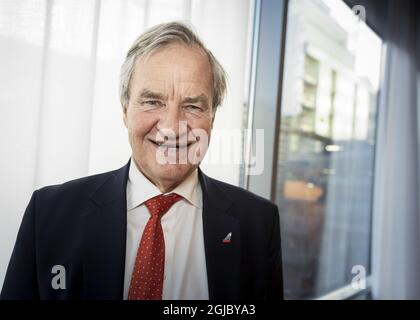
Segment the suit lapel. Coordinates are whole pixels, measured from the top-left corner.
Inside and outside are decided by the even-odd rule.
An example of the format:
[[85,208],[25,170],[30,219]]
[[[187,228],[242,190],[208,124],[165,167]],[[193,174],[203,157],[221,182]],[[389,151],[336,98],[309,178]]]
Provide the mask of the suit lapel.
[[91,208],[85,216],[84,233],[83,269],[84,273],[84,291],[86,299],[123,299],[123,291],[126,245],[126,186],[130,161],[126,166],[112,173],[108,178],[91,196]]
[[[238,299],[240,290],[240,224],[238,219],[227,214],[228,211],[233,202],[230,198],[219,189],[216,184],[199,170],[199,175],[200,183],[203,193],[203,225],[207,273],[209,292],[209,297],[211,300],[218,299]],[[231,233],[230,240],[225,238]],[[224,238],[227,241],[223,242]]]
[[[91,196],[91,206],[85,216],[84,225],[83,259],[84,299],[123,299],[126,244],[126,230],[127,226],[126,213],[126,187],[130,162],[128,164],[111,174],[106,180]],[[240,224],[238,219],[227,214],[230,207],[233,203],[231,199],[218,188],[216,184],[199,170],[199,179],[203,194],[203,226],[209,295],[210,299],[238,299],[240,290]],[[222,242],[230,232],[231,234],[230,241]]]

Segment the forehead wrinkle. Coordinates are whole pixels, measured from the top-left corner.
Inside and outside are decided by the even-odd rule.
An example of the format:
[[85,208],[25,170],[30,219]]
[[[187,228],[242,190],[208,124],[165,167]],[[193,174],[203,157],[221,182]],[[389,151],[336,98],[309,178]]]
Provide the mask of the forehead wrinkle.
[[204,79],[200,77],[197,71],[191,73],[187,70],[180,69],[176,67],[173,69],[168,70],[160,65],[150,68],[150,65],[143,65],[140,71],[142,74],[141,87],[144,87],[154,92],[162,93],[168,98],[172,100],[182,101],[186,97],[195,97],[203,93],[208,99],[210,105],[212,98],[211,94],[212,90],[212,82],[208,83],[208,79]]
[[160,80],[154,79],[143,83],[140,87],[141,88],[136,95],[141,95],[147,91],[164,96],[166,101],[168,98],[174,99],[177,93],[183,100],[190,98],[202,97],[203,98],[209,99],[212,97],[207,96],[206,92],[200,89],[194,90],[193,86],[197,83],[193,81],[183,81],[174,85],[172,85],[170,81]]
[[193,88],[195,84],[198,84],[194,81],[176,81],[177,76],[173,76],[173,81],[169,80],[165,81],[164,90],[165,90],[165,94],[167,94],[168,99],[173,100],[182,100],[185,98],[183,97],[198,96],[204,93],[201,90],[194,92]]

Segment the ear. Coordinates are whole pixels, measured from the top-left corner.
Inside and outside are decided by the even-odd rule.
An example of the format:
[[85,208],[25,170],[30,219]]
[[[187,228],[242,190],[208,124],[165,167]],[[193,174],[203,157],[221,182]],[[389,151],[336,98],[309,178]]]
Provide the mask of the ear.
[[122,107],[123,111],[123,121],[126,128],[128,128],[127,110],[127,105],[126,105]]
[[211,125],[211,129],[213,129],[213,126],[216,114],[216,110],[214,110],[214,112],[212,116]]

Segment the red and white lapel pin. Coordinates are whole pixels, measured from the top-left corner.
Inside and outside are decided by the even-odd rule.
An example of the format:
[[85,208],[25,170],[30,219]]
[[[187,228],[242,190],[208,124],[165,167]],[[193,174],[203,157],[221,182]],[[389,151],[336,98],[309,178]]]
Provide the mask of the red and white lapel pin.
[[231,243],[232,232],[231,232],[229,233],[228,233],[226,237],[222,240],[222,243],[226,244],[227,243]]

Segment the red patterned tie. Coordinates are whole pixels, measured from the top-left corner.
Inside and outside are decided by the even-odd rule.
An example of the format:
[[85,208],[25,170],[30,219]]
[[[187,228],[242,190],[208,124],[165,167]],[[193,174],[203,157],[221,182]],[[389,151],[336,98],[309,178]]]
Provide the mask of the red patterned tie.
[[164,270],[165,248],[164,237],[161,222],[161,218],[171,207],[175,203],[183,198],[179,195],[172,193],[168,195],[159,195],[146,201],[145,204],[151,215],[144,229],[138,250],[131,280],[129,292],[128,296],[128,300],[162,300],[162,295]]

